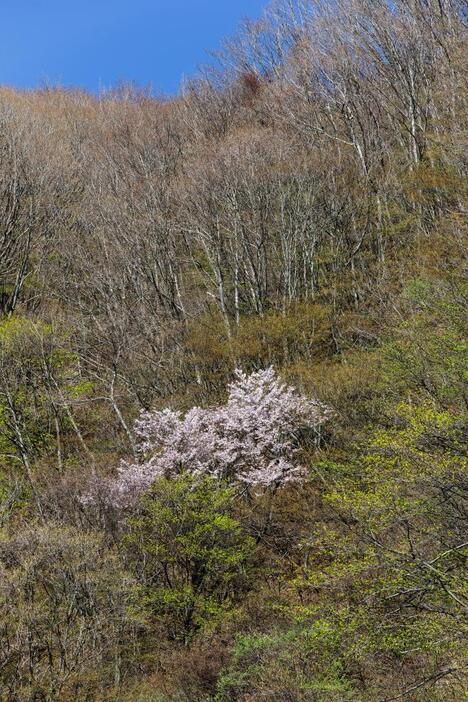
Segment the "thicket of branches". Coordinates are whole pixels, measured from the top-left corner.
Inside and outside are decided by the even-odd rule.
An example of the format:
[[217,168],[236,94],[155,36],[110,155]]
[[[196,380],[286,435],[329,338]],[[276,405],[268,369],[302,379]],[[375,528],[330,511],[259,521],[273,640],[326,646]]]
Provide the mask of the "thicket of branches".
[[[466,7],[457,0],[284,0],[271,4],[260,21],[246,23],[203,72],[169,100],[126,85],[97,97],[74,90],[0,91],[0,699],[5,701],[128,700],[159,702],[282,700],[346,702],[460,700],[465,684],[462,646],[468,597],[463,575],[466,553],[466,121]],[[225,401],[236,367],[258,375],[271,366],[297,389],[302,407],[330,407],[329,418],[307,442],[298,427],[262,400],[236,433]],[[104,495],[123,460],[135,467],[144,461],[134,423],[142,409],[152,421],[177,417],[178,427],[154,448],[160,477],[132,508],[118,509]],[[297,456],[302,478],[279,489],[275,479],[258,491],[232,484],[223,472],[180,463],[199,459],[194,416],[218,452],[227,432],[237,441],[233,466],[240,455],[252,476]],[[279,434],[259,433],[256,416]],[[177,448],[177,472],[169,465]]]

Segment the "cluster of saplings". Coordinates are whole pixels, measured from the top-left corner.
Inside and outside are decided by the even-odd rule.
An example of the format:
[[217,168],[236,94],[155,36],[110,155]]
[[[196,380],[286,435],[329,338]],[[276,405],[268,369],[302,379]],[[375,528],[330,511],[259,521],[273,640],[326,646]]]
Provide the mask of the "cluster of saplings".
[[466,100],[466,6],[455,0],[283,0],[227,42],[214,63],[169,100],[126,85],[97,97],[56,88],[24,93],[0,88],[0,702],[460,702],[466,695],[468,492],[467,467]]

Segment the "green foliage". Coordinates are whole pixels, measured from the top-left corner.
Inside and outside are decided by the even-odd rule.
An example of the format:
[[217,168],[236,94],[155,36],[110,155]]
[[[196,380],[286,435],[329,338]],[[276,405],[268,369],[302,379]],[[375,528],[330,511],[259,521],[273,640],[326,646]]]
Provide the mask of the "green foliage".
[[425,279],[416,279],[409,283],[404,292],[404,299],[410,308],[410,316],[397,330],[393,340],[386,345],[384,352],[386,361],[384,380],[395,394],[412,393],[421,398],[428,397],[446,407],[452,407],[466,411],[468,404],[466,390],[468,378],[468,355],[466,305],[466,285],[458,281],[451,284],[432,281]]
[[432,406],[401,405],[397,409],[392,427],[373,431],[365,444],[357,447],[346,463],[327,462],[320,466],[321,474],[327,476],[329,487],[323,498],[331,509],[328,518],[315,529],[310,539],[302,544],[302,551],[309,549],[308,568],[299,572],[294,584],[302,593],[319,594],[321,602],[350,607],[353,616],[365,633],[360,649],[364,656],[364,676],[367,656],[380,659],[388,675],[399,660],[408,666],[415,655],[421,671],[430,672],[433,665],[449,668],[462,655],[462,639],[468,632],[463,618],[468,602],[465,574],[468,552],[464,512],[468,497],[466,489],[466,426],[461,416],[447,411],[435,411]]
[[264,700],[286,698],[300,702],[308,700],[354,700],[357,688],[354,682],[346,676],[346,660],[351,661],[353,653],[359,654],[351,643],[357,632],[357,623],[342,613],[336,612],[334,617],[304,621],[287,629],[265,634],[239,635],[236,640],[230,666],[220,674],[216,699],[220,702],[242,699],[244,693],[255,694],[255,699]]
[[76,436],[76,424],[71,406],[74,400],[84,398],[93,393],[94,384],[82,377],[77,354],[71,350],[69,334],[57,326],[28,318],[14,317],[0,321],[0,467],[16,476],[26,473],[27,479],[31,483],[31,466],[45,456],[55,455],[60,444],[60,456],[59,469],[65,457],[62,455],[65,438],[70,434]]
[[50,328],[46,325],[19,318],[0,321],[0,462],[7,465],[13,461],[24,463],[32,460],[49,446],[52,440],[48,418],[48,400],[46,384],[43,380],[44,369],[47,365],[43,343],[50,335]]
[[140,513],[129,520],[124,542],[129,560],[140,583],[135,598],[136,606],[164,623],[173,638],[188,641],[194,633],[217,619],[242,597],[250,583],[254,542],[243,530],[241,525],[234,515],[234,491],[213,478],[194,478],[186,474],[177,479],[161,479],[156,482],[144,500]]

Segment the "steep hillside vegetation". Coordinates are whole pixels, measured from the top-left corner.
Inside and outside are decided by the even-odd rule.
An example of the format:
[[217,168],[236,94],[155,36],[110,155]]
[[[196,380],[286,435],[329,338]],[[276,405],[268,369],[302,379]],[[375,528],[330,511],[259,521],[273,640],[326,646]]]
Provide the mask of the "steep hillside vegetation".
[[157,99],[128,85],[99,97],[65,90],[0,91],[0,701],[15,702],[459,702],[466,697],[467,529],[466,155],[466,6],[456,0],[283,0],[227,43],[216,62],[173,99]]

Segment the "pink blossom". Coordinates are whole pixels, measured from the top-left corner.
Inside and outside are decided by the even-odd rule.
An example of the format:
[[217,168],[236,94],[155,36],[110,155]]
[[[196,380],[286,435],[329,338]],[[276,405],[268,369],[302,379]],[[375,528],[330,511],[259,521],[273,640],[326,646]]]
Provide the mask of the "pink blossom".
[[168,409],[142,413],[135,425],[135,432],[138,438],[141,462],[137,464],[122,463],[118,471],[118,476],[109,493],[114,504],[124,505],[132,502],[160,476],[172,477],[184,470],[196,475],[210,475],[244,483],[257,488],[284,484],[304,477],[305,469],[296,460],[300,447],[300,435],[306,430],[316,430],[330,415],[329,409],[321,403],[302,396],[293,388],[281,382],[272,367],[248,375],[237,369],[235,381],[228,386],[228,398],[226,404],[206,409],[194,407],[184,415]]

